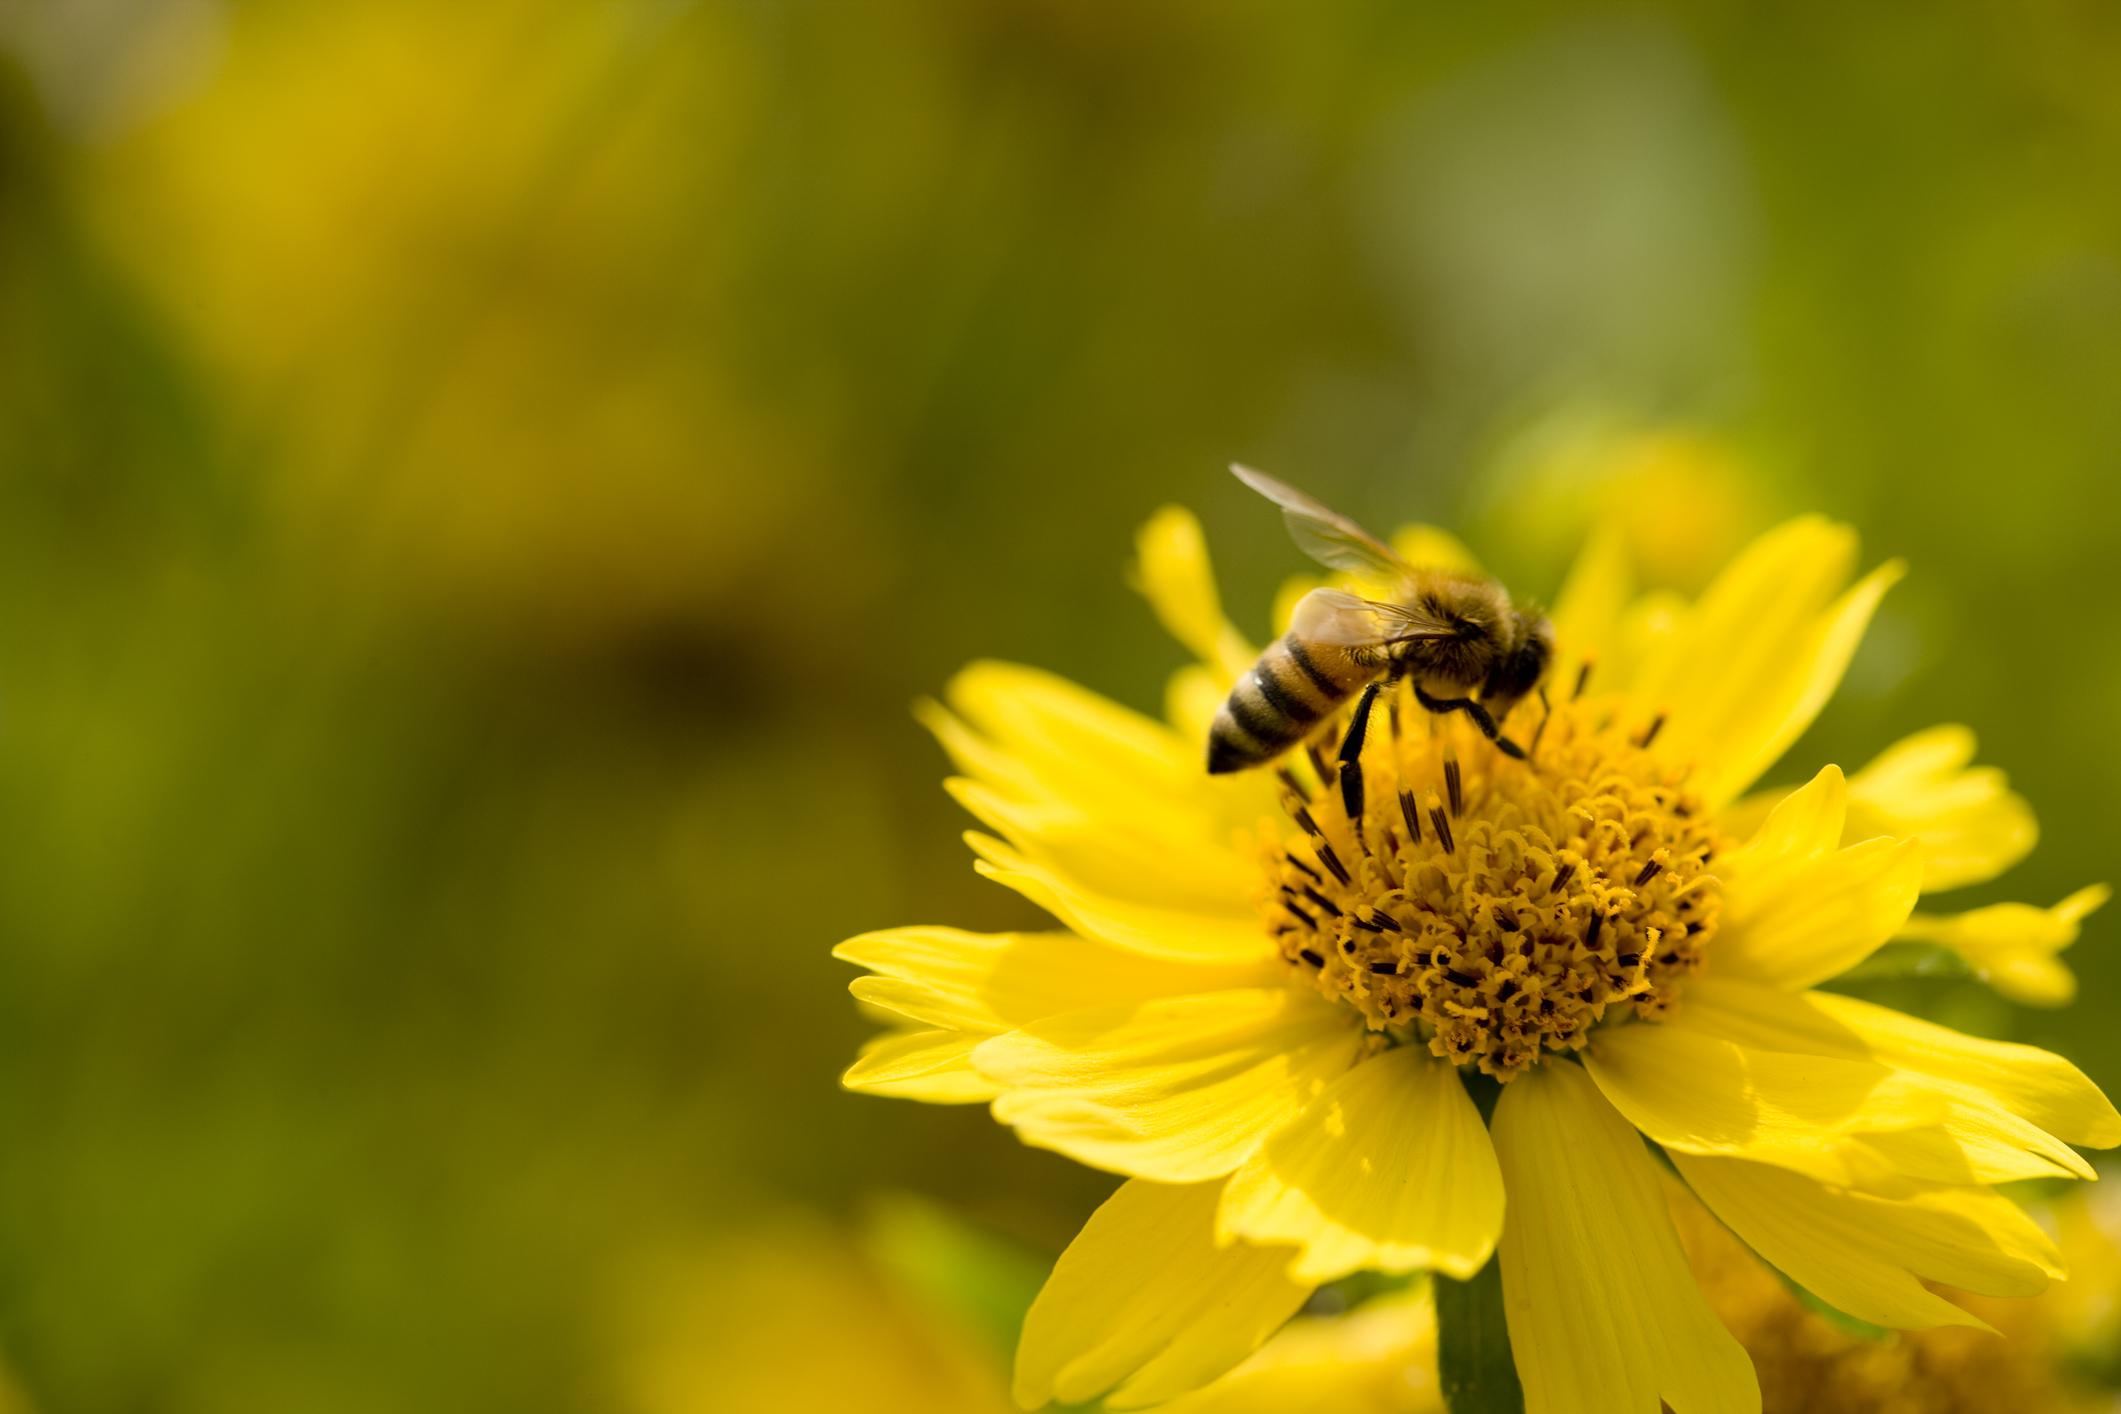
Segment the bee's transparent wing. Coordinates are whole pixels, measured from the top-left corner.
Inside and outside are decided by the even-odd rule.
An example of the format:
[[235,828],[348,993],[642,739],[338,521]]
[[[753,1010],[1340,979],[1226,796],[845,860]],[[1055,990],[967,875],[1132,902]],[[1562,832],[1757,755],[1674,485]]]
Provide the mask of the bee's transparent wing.
[[1312,498],[1256,470],[1234,463],[1230,469],[1240,480],[1280,506],[1293,539],[1304,552],[1332,569],[1389,580],[1403,579],[1411,569],[1398,554],[1359,525]]
[[1354,648],[1374,648],[1415,639],[1450,636],[1451,629],[1415,608],[1370,600],[1338,590],[1322,588],[1311,591],[1299,601],[1291,617],[1290,633],[1300,641]]

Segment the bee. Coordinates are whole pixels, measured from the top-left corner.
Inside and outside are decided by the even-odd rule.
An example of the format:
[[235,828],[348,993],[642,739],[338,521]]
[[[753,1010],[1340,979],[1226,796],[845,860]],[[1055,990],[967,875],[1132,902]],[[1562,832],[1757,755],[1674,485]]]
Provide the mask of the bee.
[[1432,714],[1465,713],[1503,753],[1523,760],[1524,751],[1500,732],[1499,722],[1520,699],[1537,687],[1553,656],[1554,636],[1550,621],[1534,608],[1513,602],[1505,588],[1491,578],[1455,570],[1413,566],[1355,522],[1273,478],[1242,466],[1231,467],[1238,478],[1280,506],[1297,546],[1324,565],[1393,585],[1389,599],[1372,600],[1335,589],[1314,589],[1297,604],[1289,628],[1238,681],[1212,721],[1207,750],[1207,769],[1216,775],[1266,764],[1296,744],[1358,692],[1363,696],[1341,747],[1344,762],[1358,756],[1368,712],[1380,688],[1411,678],[1417,701]]

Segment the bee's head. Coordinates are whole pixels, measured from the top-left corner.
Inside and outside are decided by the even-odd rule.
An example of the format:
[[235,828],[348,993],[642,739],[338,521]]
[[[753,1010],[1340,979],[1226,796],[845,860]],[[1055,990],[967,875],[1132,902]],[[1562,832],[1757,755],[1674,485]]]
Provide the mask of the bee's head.
[[1521,630],[1516,648],[1497,658],[1483,691],[1486,700],[1512,703],[1534,689],[1544,675],[1553,657],[1554,635],[1552,624],[1544,615],[1513,610]]

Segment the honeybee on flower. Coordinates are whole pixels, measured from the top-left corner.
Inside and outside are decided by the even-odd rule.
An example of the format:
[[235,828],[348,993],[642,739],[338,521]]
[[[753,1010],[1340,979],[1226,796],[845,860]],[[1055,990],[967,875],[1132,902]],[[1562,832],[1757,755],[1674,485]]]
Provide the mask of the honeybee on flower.
[[[2074,1147],[2121,1143],[2121,1115],[2073,1065],[2042,1050],[1976,1039],[1818,987],[1901,933],[1922,890],[1994,876],[2030,847],[2025,803],[2004,788],[1970,790],[1966,756],[1907,771],[1902,747],[1850,777],[1830,766],[1795,791],[1745,795],[1820,711],[1900,565],[1882,565],[1853,583],[1854,533],[1815,515],[1783,524],[1744,549],[1694,603],[1631,598],[1617,538],[1594,536],[1555,602],[1546,700],[1522,707],[1507,748],[1469,713],[1333,711],[1278,770],[1204,772],[1201,743],[1257,651],[1223,619],[1197,522],[1171,508],[1142,530],[1138,578],[1161,618],[1200,659],[1173,678],[1166,721],[1148,719],[1035,669],[975,663],[923,715],[963,773],[949,788],[992,832],[970,835],[980,870],[1053,913],[1060,930],[992,936],[921,926],[862,935],[836,954],[869,969],[855,995],[905,1021],[870,1044],[844,1080],[853,1089],[946,1103],[985,1102],[1024,1139],[1129,1179],[1086,1224],[1031,1310],[1016,1361],[1017,1402],[1146,1407],[1203,1386],[1244,1360],[1322,1285],[1363,1269],[1433,1272],[1445,1394],[1476,1378],[1537,1414],[1741,1414],[1760,1405],[1753,1368],[1689,1275],[1647,1138],[1706,1206],[1762,1258],[1832,1307],[1884,1327],[1980,1324],[1924,1282],[2000,1296],[2032,1295],[2062,1271],[2052,1241],[1992,1185],[2032,1177],[2093,1177]],[[1453,1370],[1465,1331],[1483,1324],[1503,1370]]]

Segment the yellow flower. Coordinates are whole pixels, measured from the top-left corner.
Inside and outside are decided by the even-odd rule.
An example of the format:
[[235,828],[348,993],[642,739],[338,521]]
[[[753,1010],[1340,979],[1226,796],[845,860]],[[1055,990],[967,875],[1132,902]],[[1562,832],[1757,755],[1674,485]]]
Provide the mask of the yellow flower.
[[964,773],[949,788],[994,834],[970,834],[979,870],[1042,906],[1064,929],[992,936],[924,926],[862,935],[837,953],[871,970],[852,990],[898,1026],[870,1043],[844,1080],[851,1088],[946,1103],[984,1101],[1027,1142],[1129,1177],[1064,1253],[1024,1324],[1016,1399],[1140,1408],[1198,1389],[1246,1359],[1322,1284],[1364,1269],[1499,1282],[1528,1410],[1717,1413],[1758,1408],[1754,1371],[1689,1274],[1646,1135],[1749,1247],[1832,1306],[1881,1326],[1981,1325],[1923,1283],[2026,1296],[2060,1273],[2053,1244],[1990,1184],[2093,1172],[2071,1146],[2121,1143],[2121,1115],[2073,1065],[2034,1048],[1982,1041],[1814,987],[1864,959],[1907,923],[1933,838],[1962,883],[2023,853],[2023,803],[2003,790],[1946,799],[1962,763],[1845,780],[1834,767],[1776,801],[1739,801],[1828,699],[1896,565],[1847,584],[1857,548],[1848,528],[1804,517],[1755,541],[1694,601],[1629,595],[1616,539],[1596,539],[1561,594],[1550,696],[1510,720],[1530,759],[1506,759],[1457,716],[1433,718],[1406,701],[1378,714],[1359,753],[1361,790],[1343,793],[1324,745],[1270,769],[1211,778],[1202,765],[1207,722],[1252,651],[1223,620],[1196,523],[1169,509],[1143,530],[1138,578],[1167,626],[1202,660],[1175,675],[1162,723],[1033,669],[978,663],[922,714]]

